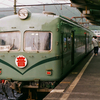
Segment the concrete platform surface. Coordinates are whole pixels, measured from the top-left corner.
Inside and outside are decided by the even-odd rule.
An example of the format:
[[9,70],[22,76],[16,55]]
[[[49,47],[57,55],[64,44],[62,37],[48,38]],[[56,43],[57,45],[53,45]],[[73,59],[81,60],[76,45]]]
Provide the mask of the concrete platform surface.
[[93,52],[91,53],[79,64],[77,66],[69,75],[60,82],[58,86],[47,95],[43,100],[100,100],[100,50],[99,53],[96,57],[93,53]]

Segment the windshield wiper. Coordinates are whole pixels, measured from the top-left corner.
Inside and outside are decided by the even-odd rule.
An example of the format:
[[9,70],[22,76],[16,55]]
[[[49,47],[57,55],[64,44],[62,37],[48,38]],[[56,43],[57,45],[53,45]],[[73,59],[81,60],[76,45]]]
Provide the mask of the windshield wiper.
[[14,47],[15,39],[13,39],[13,44],[8,51],[8,52]]
[[33,37],[33,46],[37,52],[38,54],[39,52],[35,44],[34,39]]
[[33,45],[37,51],[37,48],[34,42]]

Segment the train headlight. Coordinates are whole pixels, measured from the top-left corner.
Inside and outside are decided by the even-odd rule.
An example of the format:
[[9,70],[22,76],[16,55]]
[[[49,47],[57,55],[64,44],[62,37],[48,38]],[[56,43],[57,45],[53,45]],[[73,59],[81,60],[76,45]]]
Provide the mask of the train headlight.
[[20,19],[25,19],[29,17],[30,13],[27,9],[23,8],[22,8],[18,11],[18,15]]

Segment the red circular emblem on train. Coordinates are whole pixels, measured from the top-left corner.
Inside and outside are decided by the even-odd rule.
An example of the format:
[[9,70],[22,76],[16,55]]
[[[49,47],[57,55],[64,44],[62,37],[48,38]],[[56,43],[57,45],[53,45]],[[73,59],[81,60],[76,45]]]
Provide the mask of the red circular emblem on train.
[[25,68],[27,64],[27,59],[22,55],[20,55],[16,57],[15,61],[16,65],[20,68]]

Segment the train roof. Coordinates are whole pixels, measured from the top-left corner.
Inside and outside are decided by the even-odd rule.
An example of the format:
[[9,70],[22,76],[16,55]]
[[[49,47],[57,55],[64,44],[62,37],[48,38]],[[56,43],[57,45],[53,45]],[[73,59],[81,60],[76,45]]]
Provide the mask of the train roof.
[[38,23],[40,26],[46,23],[48,23],[54,20],[55,19],[59,18],[59,16],[55,15],[51,15],[50,13],[50,15],[42,13],[33,13],[28,17],[30,18],[24,19],[20,19],[17,13],[17,15],[12,15],[4,17],[0,19],[0,23],[3,23],[1,24],[0,25],[0,30],[4,29],[3,28],[3,27],[7,27],[8,29],[12,27],[16,27],[13,25],[17,25],[15,26],[19,28],[20,26],[21,28],[21,24],[25,25],[26,26],[30,24],[30,26]]
[[68,24],[74,25],[78,27],[83,28],[85,30],[90,31],[90,30],[85,28],[74,21],[71,20],[71,19],[64,17],[66,16],[63,16],[59,15],[61,16],[54,14],[56,13],[49,12],[37,13],[33,13],[27,12],[29,13],[28,18],[22,19],[21,19],[19,15],[26,15],[25,16],[27,15],[23,14],[24,12],[20,14],[19,13],[19,11],[17,15],[15,15],[7,16],[0,19],[0,23],[3,23],[1,24],[0,25],[0,31],[1,29],[2,28],[6,26],[9,27],[15,27],[13,26],[16,22],[16,24],[19,28],[20,24],[21,23],[25,23],[26,25],[29,24],[33,24],[34,20],[35,22],[38,21],[40,25],[41,24],[46,23],[48,22],[48,23],[55,19],[59,18],[64,21],[70,23]]

